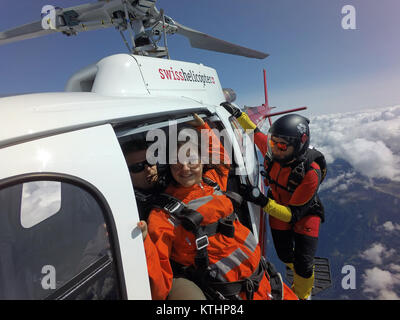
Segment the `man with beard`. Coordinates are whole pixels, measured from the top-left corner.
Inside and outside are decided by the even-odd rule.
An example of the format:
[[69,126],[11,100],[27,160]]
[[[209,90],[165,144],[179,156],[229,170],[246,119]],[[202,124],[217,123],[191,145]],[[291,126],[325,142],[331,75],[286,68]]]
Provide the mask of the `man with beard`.
[[241,185],[241,192],[245,199],[261,206],[269,215],[269,221],[275,248],[278,256],[288,267],[294,271],[293,290],[300,299],[308,299],[311,295],[312,288],[314,283],[314,258],[317,247],[320,223],[324,221],[324,210],[317,193],[319,186],[326,174],[326,165],[323,154],[315,149],[309,148],[310,135],[309,120],[301,115],[289,114],[281,117],[272,124],[267,135],[261,132],[245,113],[230,103],[226,102],[221,105],[236,118],[243,128],[254,134],[254,141],[264,157],[265,183],[269,187],[267,196],[263,195],[258,188],[245,185]]
[[161,175],[159,171],[162,170],[162,166],[156,163],[152,164],[148,162],[146,158],[147,144],[144,137],[140,136],[122,145],[122,149],[127,163],[133,185],[140,218],[142,220],[146,220],[149,213],[152,208],[151,196],[156,194],[162,192],[165,187],[165,175]]

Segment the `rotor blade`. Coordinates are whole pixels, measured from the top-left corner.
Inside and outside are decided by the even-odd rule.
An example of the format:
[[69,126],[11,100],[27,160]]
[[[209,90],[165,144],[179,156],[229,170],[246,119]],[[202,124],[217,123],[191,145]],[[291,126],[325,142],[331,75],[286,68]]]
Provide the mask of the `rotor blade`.
[[[82,27],[82,23],[99,23],[98,28],[108,27],[116,24],[111,22],[111,16],[108,11],[112,12],[114,8],[117,8],[121,5],[119,1],[102,1],[100,2],[80,5],[63,9],[61,8],[57,8],[57,17],[64,17],[65,19],[67,13],[72,13],[76,16],[74,22],[73,28],[76,31],[85,31],[98,29],[93,26],[93,25],[87,28]],[[68,31],[69,26],[57,25],[57,29],[44,29],[42,26],[42,21],[37,21],[10,29],[0,33],[0,45],[22,40],[34,38],[58,32]]]
[[1,45],[21,40],[29,39],[50,34],[57,32],[57,30],[51,29],[43,29],[41,21],[36,21],[31,23],[7,30],[3,32],[0,32],[0,45]]
[[175,20],[175,24],[178,28],[177,33],[182,35],[188,38],[192,47],[202,49],[220,52],[225,53],[253,58],[262,59],[266,58],[269,54],[258,51],[244,47],[213,37],[209,35],[193,29],[191,29],[178,23]]
[[121,7],[121,3],[119,1],[116,5],[114,2],[99,2],[101,3],[96,3],[84,4],[73,7],[63,9],[63,12],[72,11],[76,12],[78,14],[78,18],[79,22],[102,21],[100,20],[110,19],[114,8],[118,8]]
[[107,21],[93,22],[85,23],[81,23],[72,27],[64,26],[66,27],[61,27],[57,30],[67,33],[71,31],[79,33],[80,32],[90,31],[107,28],[113,26],[118,26],[121,22],[122,24],[122,19],[112,19],[114,20]]

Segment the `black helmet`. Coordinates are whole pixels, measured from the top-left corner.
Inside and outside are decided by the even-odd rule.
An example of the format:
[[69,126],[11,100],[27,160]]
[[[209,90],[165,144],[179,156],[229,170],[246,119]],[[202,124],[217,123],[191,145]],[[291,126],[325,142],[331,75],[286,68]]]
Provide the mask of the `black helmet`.
[[274,122],[271,126],[268,132],[269,133],[269,137],[274,136],[282,138],[289,142],[294,148],[293,158],[284,160],[289,161],[294,158],[298,158],[302,156],[308,149],[310,140],[309,119],[297,114],[289,114],[281,117]]

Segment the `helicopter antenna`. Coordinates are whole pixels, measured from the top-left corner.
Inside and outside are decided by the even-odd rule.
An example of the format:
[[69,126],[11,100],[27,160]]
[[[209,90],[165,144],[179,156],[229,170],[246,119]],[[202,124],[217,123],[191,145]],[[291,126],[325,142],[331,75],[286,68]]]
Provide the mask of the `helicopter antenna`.
[[163,26],[164,45],[165,47],[167,58],[170,59],[169,51],[168,49],[167,38],[166,34],[165,21],[164,10],[162,9],[160,9],[160,13],[162,18]]
[[122,31],[123,30],[119,30],[119,31],[124,43],[126,46],[130,54],[132,51],[132,49],[131,49],[127,40],[125,36]]
[[124,8],[125,14],[125,18],[127,22],[127,26],[129,30],[131,40],[132,44],[132,50],[129,52],[133,52],[133,51],[135,48],[134,31],[133,33],[132,24],[128,11],[127,1],[125,0],[121,0]]

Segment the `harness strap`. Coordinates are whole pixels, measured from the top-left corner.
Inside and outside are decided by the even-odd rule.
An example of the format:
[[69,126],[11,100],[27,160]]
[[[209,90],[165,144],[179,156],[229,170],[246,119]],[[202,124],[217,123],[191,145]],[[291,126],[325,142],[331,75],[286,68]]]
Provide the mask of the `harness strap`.
[[265,273],[270,283],[271,289],[271,293],[273,300],[283,300],[283,281],[281,275],[276,270],[273,264],[266,260],[262,258],[265,268]]
[[322,174],[319,174],[320,179],[320,183],[322,182],[326,174],[326,164],[322,166],[325,161],[323,155],[318,151],[314,149],[308,149],[307,153],[299,159],[290,165],[291,171],[289,175],[287,185],[286,187],[281,185],[270,176],[270,172],[272,168],[274,161],[266,154],[264,161],[264,167],[267,167],[266,171],[263,174],[269,184],[274,184],[278,187],[287,191],[292,194],[298,186],[300,184],[311,167],[311,163],[315,161],[321,163],[321,168]]
[[154,199],[154,205],[164,210],[179,221],[186,230],[192,232],[195,236],[195,241],[197,252],[195,259],[195,263],[196,267],[203,269],[207,268],[209,264],[209,259],[207,249],[209,242],[208,237],[215,235],[216,233],[220,233],[228,237],[234,237],[235,229],[233,223],[237,217],[235,212],[226,217],[222,218],[215,222],[204,226],[200,225],[203,220],[203,216],[198,212],[189,208],[181,201],[167,194],[159,194]]
[[225,195],[235,204],[239,207],[240,207],[243,202],[243,198],[239,193],[232,191],[222,191],[222,190],[218,183],[209,178],[205,177],[203,177],[203,181],[210,186],[214,188],[214,190],[215,190],[219,191]]
[[308,170],[310,168],[306,168],[305,164],[303,160],[300,163],[293,167],[292,168],[291,172],[288,178],[287,188],[290,193],[293,193],[300,183],[301,183],[304,178],[306,173],[306,169]]
[[260,260],[260,263],[254,273],[249,277],[245,279],[237,281],[231,282],[208,282],[209,287],[216,291],[218,295],[219,294],[226,298],[229,297],[233,297],[237,296],[241,292],[245,292],[247,300],[253,300],[254,294],[258,290],[259,286],[264,274],[264,267]]
[[245,291],[247,300],[252,300],[254,297],[254,293],[258,291],[260,283],[264,275],[265,274],[270,283],[272,299],[275,300],[283,300],[283,282],[281,276],[270,262],[265,261],[264,257],[261,257],[259,265],[253,274],[248,278],[232,282],[220,282],[210,281],[206,273],[199,273],[199,270],[192,267],[184,267],[174,262],[172,263],[174,270],[179,270],[177,275],[182,275],[187,277],[196,283],[213,299],[223,300],[230,299],[240,299],[239,294]]

